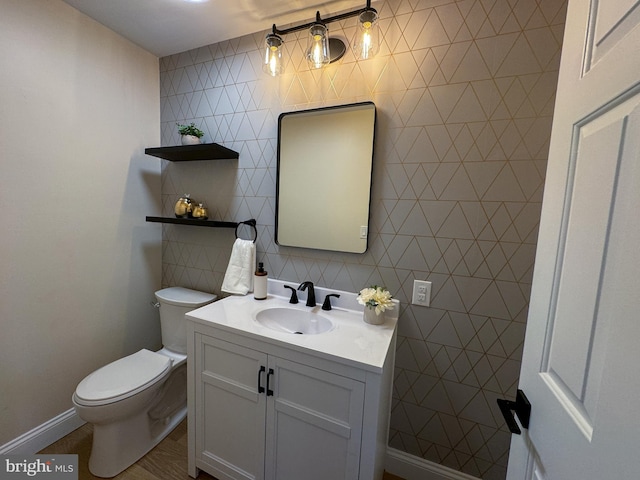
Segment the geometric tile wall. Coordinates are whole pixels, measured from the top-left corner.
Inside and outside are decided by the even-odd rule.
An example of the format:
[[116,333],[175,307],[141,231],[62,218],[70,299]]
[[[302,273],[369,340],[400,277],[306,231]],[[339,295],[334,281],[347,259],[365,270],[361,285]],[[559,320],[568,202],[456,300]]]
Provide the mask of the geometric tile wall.
[[[163,146],[179,144],[175,123],[195,122],[206,133],[204,141],[214,141],[240,152],[239,160],[175,163],[163,162],[162,189],[163,214],[172,216],[174,203],[184,192],[207,205],[212,219],[232,221],[258,219],[257,256],[272,277],[352,291],[371,284],[385,284],[402,303],[399,330],[389,444],[393,447],[487,480],[504,480],[510,439],[494,400],[499,397],[513,398],[518,381],[566,8],[565,0],[390,0],[374,4],[381,16],[381,50],[374,59],[358,63],[349,50],[343,59],[321,71],[309,71],[302,59],[305,32],[284,37],[290,60],[285,74],[276,80],[261,73],[262,32],[161,58],[161,122]],[[277,118],[281,112],[370,100],[376,103],[378,113],[369,248],[363,255],[280,247],[274,243]],[[163,283],[219,293],[234,237],[233,230],[163,225]],[[427,279],[433,283],[431,308],[409,305],[413,279]],[[356,19],[330,24],[331,35],[351,39]]]

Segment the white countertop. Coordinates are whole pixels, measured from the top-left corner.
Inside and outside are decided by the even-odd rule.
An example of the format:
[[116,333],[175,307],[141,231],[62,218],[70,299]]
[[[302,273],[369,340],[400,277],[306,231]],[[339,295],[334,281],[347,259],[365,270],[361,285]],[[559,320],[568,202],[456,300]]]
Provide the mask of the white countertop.
[[[252,293],[245,296],[231,296],[189,312],[186,316],[187,320],[206,325],[210,325],[229,332],[249,337],[272,344],[278,345],[377,372],[381,371],[396,329],[399,305],[386,312],[385,321],[383,325],[371,325],[363,322],[363,307],[358,305],[355,301],[356,294],[345,292],[316,288],[316,299],[318,304],[314,307],[305,307],[306,295],[301,291],[300,304],[289,304],[289,297],[276,295],[271,292],[285,290],[283,284],[295,285],[291,283],[270,279],[267,300],[254,300]],[[261,324],[254,318],[260,310],[276,307],[290,308],[303,311],[311,311],[330,319],[334,325],[332,330],[324,333],[302,335],[276,331]],[[332,298],[332,304],[337,305],[329,311],[322,311],[321,305],[327,292],[341,294],[340,299]],[[353,308],[345,308],[341,305],[346,305]]]

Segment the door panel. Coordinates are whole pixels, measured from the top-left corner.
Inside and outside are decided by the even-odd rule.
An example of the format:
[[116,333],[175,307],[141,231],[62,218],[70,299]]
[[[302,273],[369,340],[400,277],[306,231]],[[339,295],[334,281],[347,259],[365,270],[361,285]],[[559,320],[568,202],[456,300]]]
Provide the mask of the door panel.
[[623,147],[628,134],[627,127],[629,116],[639,101],[636,96],[616,107],[592,116],[577,126],[570,164],[557,267],[551,302],[552,309],[548,321],[548,333],[541,372],[545,381],[586,436],[590,440],[599,396],[600,379],[604,357],[603,341],[607,331],[606,319],[598,315],[600,296],[605,287],[602,283],[614,201],[617,195],[616,186]]
[[640,0],[616,0],[605,2],[592,2],[594,13],[588,30],[589,36],[586,51],[587,59],[585,72],[589,70],[603,57],[611,50],[625,48],[621,44],[627,35],[631,34],[640,21]]
[[269,368],[274,370],[274,396],[270,397],[267,416],[267,438],[273,439],[267,445],[267,457],[273,461],[265,467],[267,480],[291,479],[320,480],[356,480],[359,476],[359,468],[364,398],[364,384],[355,380],[271,356]]
[[640,463],[637,453],[640,431],[634,399],[640,396],[640,376],[636,372],[640,359],[640,320],[640,298],[637,285],[640,274],[640,54],[640,3],[636,0],[569,0],[568,12],[554,118],[520,383],[532,406],[529,429],[512,439],[507,479],[586,480],[609,478],[636,478]]
[[267,355],[210,337],[201,336],[202,340],[197,342],[196,358],[200,359],[201,365],[198,369],[201,378],[196,383],[196,395],[201,396],[203,408],[199,408],[197,421],[203,427],[198,430],[201,434],[196,436],[196,455],[199,460],[206,463],[209,471],[213,471],[220,480],[231,478],[235,479],[258,480],[264,478],[264,460],[265,438],[264,432],[266,401],[265,395],[258,392],[258,374],[261,365],[266,365]]

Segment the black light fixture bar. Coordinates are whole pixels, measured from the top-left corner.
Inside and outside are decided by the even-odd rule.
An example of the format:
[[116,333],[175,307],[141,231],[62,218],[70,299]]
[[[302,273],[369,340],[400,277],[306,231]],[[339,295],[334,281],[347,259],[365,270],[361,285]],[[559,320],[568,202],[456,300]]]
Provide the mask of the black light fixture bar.
[[356,16],[368,10],[376,10],[371,8],[371,0],[367,0],[365,8],[360,9],[353,11],[340,14],[323,19],[320,16],[320,12],[316,11],[316,20],[312,22],[280,30],[273,23],[272,33],[276,35],[286,35],[298,31],[308,29],[315,24],[320,23],[325,24]]

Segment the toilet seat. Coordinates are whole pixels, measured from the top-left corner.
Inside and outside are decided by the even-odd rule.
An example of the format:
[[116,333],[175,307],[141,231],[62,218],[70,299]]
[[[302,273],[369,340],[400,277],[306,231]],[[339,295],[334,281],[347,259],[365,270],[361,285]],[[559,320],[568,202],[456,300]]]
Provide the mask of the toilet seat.
[[78,384],[74,396],[75,402],[87,406],[96,406],[114,403],[134,395],[163,379],[171,370],[172,360],[166,356],[144,349],[113,362],[97,370],[86,377]]

